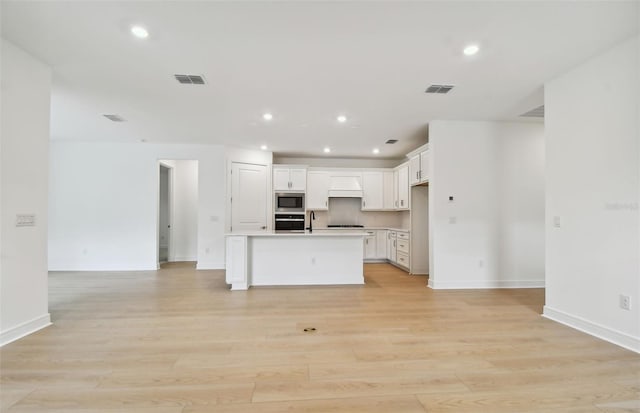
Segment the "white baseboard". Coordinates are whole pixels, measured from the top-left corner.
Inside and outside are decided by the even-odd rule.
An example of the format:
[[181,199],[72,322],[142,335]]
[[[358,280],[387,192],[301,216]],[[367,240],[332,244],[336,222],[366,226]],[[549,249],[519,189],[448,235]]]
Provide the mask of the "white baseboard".
[[223,270],[227,267],[225,267],[225,262],[223,261],[218,261],[204,262],[198,261],[196,267],[197,270]]
[[23,323],[0,333],[0,347],[26,336],[50,325],[51,325],[50,314],[46,312],[46,314]]
[[640,338],[632,336],[590,321],[580,317],[574,316],[544,305],[543,313],[543,317],[560,323],[588,334],[599,338],[640,354]]
[[504,288],[508,289],[525,288],[544,288],[545,284],[544,280],[488,280],[458,281],[440,281],[430,278],[428,282],[428,286],[433,289],[500,289]]

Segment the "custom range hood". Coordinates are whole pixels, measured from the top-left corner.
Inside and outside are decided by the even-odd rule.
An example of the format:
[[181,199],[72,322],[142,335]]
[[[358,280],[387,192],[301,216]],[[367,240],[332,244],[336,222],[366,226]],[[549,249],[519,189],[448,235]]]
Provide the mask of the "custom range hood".
[[349,175],[332,175],[330,179],[329,189],[328,193],[329,197],[337,198],[362,198],[363,194],[361,183],[361,176]]

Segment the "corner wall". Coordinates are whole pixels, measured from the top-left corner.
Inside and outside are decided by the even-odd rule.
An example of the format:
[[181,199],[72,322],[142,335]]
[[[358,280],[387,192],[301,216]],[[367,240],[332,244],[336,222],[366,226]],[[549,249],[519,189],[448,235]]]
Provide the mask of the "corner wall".
[[431,235],[430,244],[430,287],[438,289],[543,287],[544,280],[544,125],[537,123],[516,123],[461,121],[432,121],[430,125],[430,138],[429,149],[431,153],[429,206]]
[[[547,286],[544,316],[634,350],[640,352],[640,241],[639,221],[640,181],[640,37],[636,36],[555,79],[545,84],[546,138],[547,142],[546,261]],[[631,297],[631,311],[623,310],[619,304],[620,294]]]
[[[1,48],[1,81],[0,178],[0,249],[0,345],[8,343],[49,325],[47,267],[47,197],[51,69],[3,38]],[[35,226],[16,227],[16,214],[35,214]]]

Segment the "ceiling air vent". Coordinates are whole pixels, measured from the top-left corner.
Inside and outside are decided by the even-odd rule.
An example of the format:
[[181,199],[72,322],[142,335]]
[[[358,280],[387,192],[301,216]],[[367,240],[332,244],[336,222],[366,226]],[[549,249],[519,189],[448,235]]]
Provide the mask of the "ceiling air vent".
[[110,120],[114,122],[124,122],[125,120],[124,118],[119,115],[115,114],[103,114],[103,116]]
[[179,74],[175,74],[174,76],[177,81],[182,84],[187,84],[204,85],[205,83],[203,76],[199,75],[191,75]]
[[544,118],[544,105],[542,105],[529,111],[519,116],[521,117],[542,118]]
[[396,139],[390,139],[385,142],[387,144],[394,144],[398,142],[398,140]]
[[432,94],[445,94],[452,90],[454,87],[454,85],[442,85],[432,84],[434,85],[430,85],[426,90],[425,93]]

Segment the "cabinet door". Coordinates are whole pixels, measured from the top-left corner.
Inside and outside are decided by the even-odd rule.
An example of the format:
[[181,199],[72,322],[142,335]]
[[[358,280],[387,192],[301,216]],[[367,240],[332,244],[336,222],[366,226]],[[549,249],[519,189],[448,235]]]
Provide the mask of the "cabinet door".
[[289,168],[273,168],[273,185],[274,191],[287,191],[291,190],[290,185],[289,172]]
[[393,183],[394,187],[393,192],[394,205],[394,209],[398,209],[400,208],[399,195],[398,188],[399,172],[396,168],[393,173]]
[[420,154],[420,182],[427,182],[429,179],[429,174],[430,154],[428,150],[426,150]]
[[374,233],[370,231],[370,235],[365,236],[364,239],[364,258],[367,259],[375,259],[376,257],[376,238]]
[[394,237],[390,231],[387,237],[387,259],[391,261],[392,262],[396,262],[396,241],[397,243],[395,236]]
[[363,189],[362,210],[381,210],[383,207],[383,176],[382,172],[379,172],[363,172]]
[[412,157],[409,162],[409,185],[414,185],[419,183],[420,181],[421,162],[421,158],[420,154],[419,154]]
[[328,208],[329,173],[321,171],[309,171],[307,175],[306,210],[327,210]]
[[387,236],[388,230],[377,230],[376,233],[376,258],[381,259],[387,259]]
[[404,210],[409,209],[409,192],[408,169],[409,169],[407,164],[405,164],[398,169],[398,198],[399,204],[398,209]]
[[393,171],[387,171],[383,173],[383,210],[391,210],[395,209],[394,198],[394,187],[395,189],[394,180],[394,175]]
[[299,191],[304,191],[306,188],[306,169],[298,168],[294,169],[289,169],[289,178],[291,183],[290,190]]

